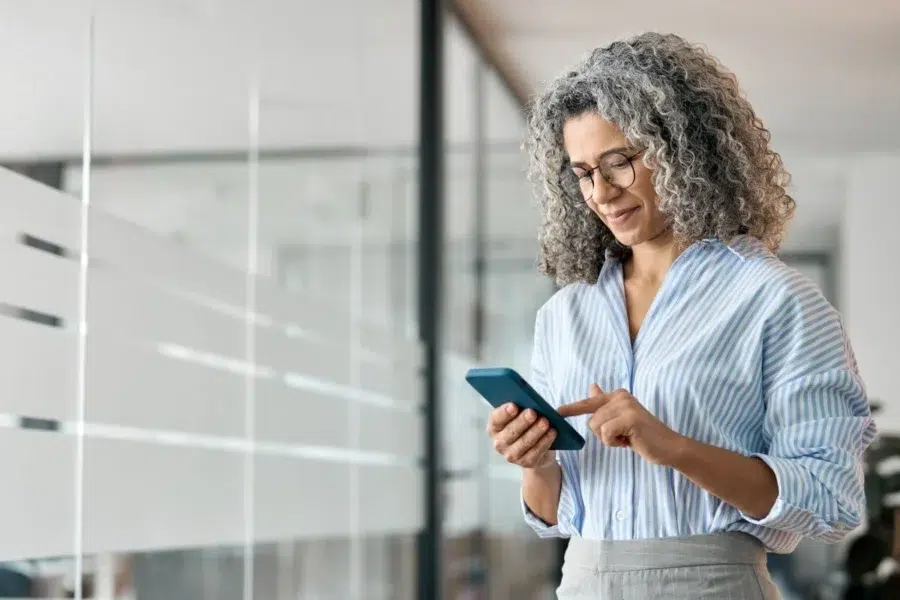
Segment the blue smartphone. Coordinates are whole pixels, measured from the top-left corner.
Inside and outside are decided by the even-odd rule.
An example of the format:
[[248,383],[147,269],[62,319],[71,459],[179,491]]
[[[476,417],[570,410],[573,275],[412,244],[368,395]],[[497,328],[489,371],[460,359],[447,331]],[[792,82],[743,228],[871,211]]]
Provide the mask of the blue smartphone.
[[548,420],[551,427],[557,431],[557,436],[550,448],[554,450],[580,450],[585,444],[584,438],[514,370],[509,368],[472,368],[466,374],[466,381],[486,400],[496,408],[511,401],[522,410],[531,409]]

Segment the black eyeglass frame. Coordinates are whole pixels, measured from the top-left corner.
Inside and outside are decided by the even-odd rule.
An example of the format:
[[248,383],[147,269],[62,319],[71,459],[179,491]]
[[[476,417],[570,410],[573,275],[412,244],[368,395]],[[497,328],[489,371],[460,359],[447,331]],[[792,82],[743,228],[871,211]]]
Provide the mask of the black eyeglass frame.
[[[598,172],[608,184],[618,189],[626,189],[634,183],[636,176],[634,165],[634,160],[643,154],[644,150],[638,150],[623,148],[615,148],[602,153],[598,158],[600,164],[594,167],[581,163],[564,162],[563,169],[568,170],[575,179],[576,184],[579,189],[582,200],[592,199],[596,186],[594,173]],[[610,158],[621,157],[630,168],[631,176],[628,185],[621,185],[616,182],[613,175],[604,172],[603,167],[608,165]],[[587,194],[582,187],[581,181],[590,181],[591,188]],[[573,166],[582,169],[585,173],[577,174],[572,171]]]

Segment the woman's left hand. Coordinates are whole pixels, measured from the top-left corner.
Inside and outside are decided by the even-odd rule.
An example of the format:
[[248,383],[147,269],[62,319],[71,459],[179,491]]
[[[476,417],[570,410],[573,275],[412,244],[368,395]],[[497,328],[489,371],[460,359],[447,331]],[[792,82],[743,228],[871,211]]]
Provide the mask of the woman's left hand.
[[611,447],[629,446],[649,463],[661,465],[671,465],[676,458],[684,438],[659,420],[643,407],[631,394],[624,390],[605,393],[596,384],[592,384],[589,398],[559,407],[558,412],[564,417],[568,417],[590,414],[589,427],[604,444]]

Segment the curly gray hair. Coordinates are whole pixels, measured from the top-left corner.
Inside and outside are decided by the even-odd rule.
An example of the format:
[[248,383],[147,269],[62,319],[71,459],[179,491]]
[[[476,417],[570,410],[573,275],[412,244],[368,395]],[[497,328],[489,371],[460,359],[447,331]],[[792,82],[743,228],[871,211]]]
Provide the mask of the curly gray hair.
[[786,190],[790,180],[779,155],[769,147],[770,134],[742,94],[734,75],[704,49],[672,34],[647,33],[597,49],[573,69],[556,78],[531,105],[526,143],[529,156],[529,177],[535,186],[544,218],[540,233],[540,271],[563,285],[575,282],[595,282],[607,254],[623,258],[630,250],[621,246],[580,196],[563,147],[563,123],[590,110],[621,129],[629,142],[644,150],[644,163],[654,167],[652,178],[661,210],[680,244],[715,237],[726,241],[741,233],[757,237],[775,253],[796,204]]

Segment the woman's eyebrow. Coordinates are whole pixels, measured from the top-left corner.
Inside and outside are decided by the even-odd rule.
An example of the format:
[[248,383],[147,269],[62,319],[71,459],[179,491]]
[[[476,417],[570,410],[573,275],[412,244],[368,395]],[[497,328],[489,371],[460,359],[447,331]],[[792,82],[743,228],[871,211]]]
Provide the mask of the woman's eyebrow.
[[[626,146],[622,146],[609,149],[599,154],[596,158],[598,161],[603,159],[606,156],[613,153],[617,153],[624,154],[632,149]],[[581,161],[573,161],[569,160],[571,167],[578,167],[584,169],[592,169],[591,165]]]

